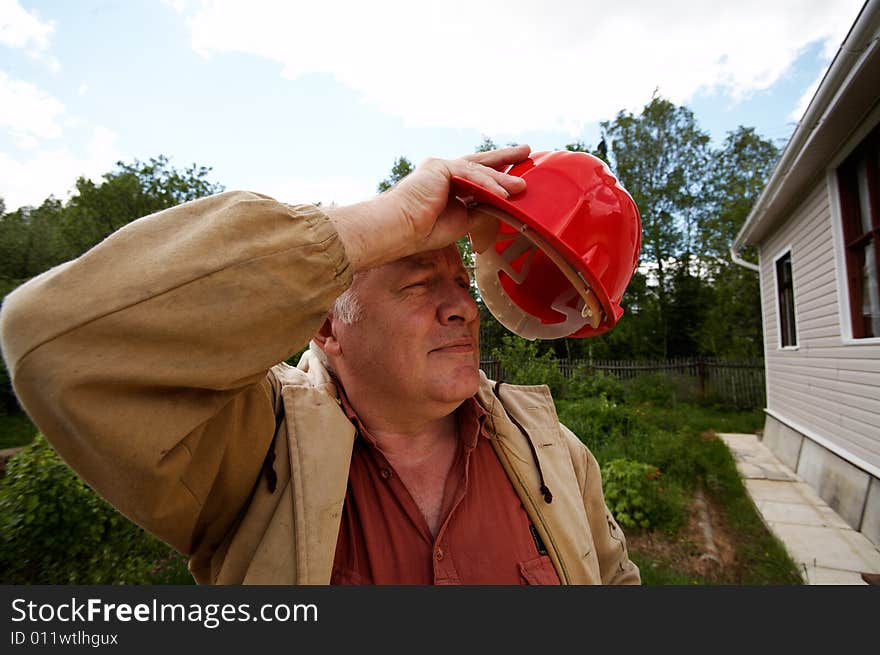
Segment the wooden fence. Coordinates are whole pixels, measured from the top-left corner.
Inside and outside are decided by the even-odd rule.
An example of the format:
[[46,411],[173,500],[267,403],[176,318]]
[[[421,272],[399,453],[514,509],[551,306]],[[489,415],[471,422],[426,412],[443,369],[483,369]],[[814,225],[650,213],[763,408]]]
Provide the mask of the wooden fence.
[[[699,395],[715,397],[738,408],[749,409],[763,408],[765,404],[765,372],[763,359],[741,360],[730,360],[715,358],[673,358],[675,359],[634,361],[620,360],[558,360],[558,366],[564,378],[570,379],[576,370],[601,371],[613,375],[621,380],[631,380],[643,374],[656,373],[686,378],[695,381]],[[505,379],[500,361],[482,360],[481,367],[490,379]]]

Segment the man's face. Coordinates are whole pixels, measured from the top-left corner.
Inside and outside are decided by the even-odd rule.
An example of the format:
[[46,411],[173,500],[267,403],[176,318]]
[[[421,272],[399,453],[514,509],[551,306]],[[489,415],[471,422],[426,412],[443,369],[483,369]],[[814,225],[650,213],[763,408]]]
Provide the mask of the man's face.
[[445,249],[414,255],[373,270],[357,279],[356,293],[363,308],[363,318],[349,325],[333,320],[333,329],[341,351],[333,363],[350,397],[368,398],[374,405],[403,408],[421,402],[425,408],[449,406],[450,410],[475,393],[479,383],[479,317],[476,304],[469,294],[470,279],[453,244]]

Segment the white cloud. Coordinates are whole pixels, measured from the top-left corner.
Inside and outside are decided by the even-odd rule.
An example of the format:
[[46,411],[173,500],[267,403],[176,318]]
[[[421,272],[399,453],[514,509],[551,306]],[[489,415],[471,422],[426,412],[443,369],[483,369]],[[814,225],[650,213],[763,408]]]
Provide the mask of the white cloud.
[[368,199],[376,194],[376,182],[368,179],[342,176],[332,176],[319,179],[289,178],[274,181],[261,178],[259,185],[259,191],[280,201],[295,204],[321,202],[323,206],[340,205],[348,205]]
[[31,151],[25,159],[16,160],[6,153],[0,152],[0,195],[4,200],[7,210],[13,210],[25,205],[39,205],[50,193],[61,199],[66,199],[78,177],[83,176],[98,181],[103,174],[113,169],[117,161],[125,158],[117,146],[117,134],[107,129],[99,126],[93,128],[83,154],[72,153],[66,146]]
[[803,117],[810,102],[818,89],[821,82],[825,75],[825,71],[823,71],[809,86],[802,94],[796,106],[788,116],[790,121],[799,122]]
[[[64,200],[79,176],[100,180],[101,175],[111,170],[116,162],[124,158],[117,145],[117,135],[103,126],[91,126],[80,117],[68,115],[63,103],[47,92],[30,83],[12,78],[0,70],[0,129],[6,129],[18,149],[19,153],[0,152],[0,195],[4,200],[6,208],[12,210],[24,205],[39,205],[50,193]],[[84,141],[82,148],[71,148],[71,141]]]
[[34,148],[40,140],[58,138],[62,133],[61,118],[65,111],[64,105],[53,96],[30,83],[10,78],[7,74],[0,71],[0,127],[8,130],[20,148]]
[[0,0],[0,43],[11,47],[25,49],[32,49],[40,52],[48,49],[50,37],[54,31],[54,22],[50,21],[46,22],[41,21],[36,12],[32,13],[22,8],[17,0]]
[[187,4],[186,0],[161,0],[161,3],[169,7],[179,14],[184,12],[186,8]]
[[60,70],[60,64],[56,58],[48,55],[51,38],[55,30],[55,21],[42,21],[35,11],[31,12],[24,9],[17,0],[0,0],[0,44],[10,47],[23,50],[32,58],[45,61],[53,72]]
[[413,125],[475,128],[493,136],[542,129],[578,133],[585,123],[612,117],[622,108],[637,111],[658,87],[662,95],[677,103],[686,103],[699,91],[721,91],[736,101],[777,82],[808,44],[821,43],[826,54],[833,54],[857,14],[863,0],[818,0],[695,2],[636,2],[485,0],[477,3],[458,0],[427,4],[401,0],[307,3],[207,0],[191,10],[181,7],[192,32],[192,48],[207,57],[225,53],[251,53],[283,64],[283,75],[291,80],[309,73],[327,73],[360,92],[364,101]]

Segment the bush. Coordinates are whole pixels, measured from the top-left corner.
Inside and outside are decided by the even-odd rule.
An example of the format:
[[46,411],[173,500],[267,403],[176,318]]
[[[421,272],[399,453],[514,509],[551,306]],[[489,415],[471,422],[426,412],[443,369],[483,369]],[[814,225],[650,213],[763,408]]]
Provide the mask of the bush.
[[698,399],[699,395],[696,381],[681,375],[651,372],[652,373],[643,373],[625,383],[625,397],[627,402],[631,404],[647,403],[660,407],[674,407],[677,403],[694,401]]
[[34,437],[38,431],[27,415],[21,411],[10,413],[4,413],[0,409],[0,448],[10,448],[14,447],[25,446],[33,441]]
[[41,434],[32,443],[8,462],[6,476],[0,482],[0,567],[6,584],[138,584],[161,583],[184,584],[192,583],[184,558],[164,543],[148,534],[124,517],[98,496],[64,464]]
[[629,439],[635,427],[632,414],[628,408],[601,397],[588,397],[578,400],[556,400],[556,406],[560,421],[579,437],[597,457],[608,448],[613,448]]
[[622,403],[625,399],[625,392],[623,384],[613,375],[600,370],[596,370],[582,367],[574,371],[566,390],[568,397],[573,399],[582,398],[603,398],[614,403]]
[[680,488],[670,482],[662,483],[660,469],[652,465],[628,459],[614,459],[601,468],[606,504],[620,525],[625,528],[660,528],[674,533],[683,524],[685,517],[685,502]]
[[557,360],[552,350],[548,350],[542,355],[538,356],[538,346],[536,342],[523,339],[513,335],[503,335],[502,340],[502,347],[494,349],[491,354],[493,358],[499,361],[505,377],[505,381],[513,384],[530,385],[538,385],[543,384],[549,386],[552,394],[560,397],[564,395],[566,382],[564,377],[559,369]]

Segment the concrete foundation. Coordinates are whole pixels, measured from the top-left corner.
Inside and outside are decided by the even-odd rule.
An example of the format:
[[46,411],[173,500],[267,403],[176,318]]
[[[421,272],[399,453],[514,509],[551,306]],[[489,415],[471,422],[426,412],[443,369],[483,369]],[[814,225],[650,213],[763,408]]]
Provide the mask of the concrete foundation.
[[793,470],[832,508],[855,530],[862,532],[875,546],[880,546],[880,480],[835,454],[807,436],[800,433],[772,416],[766,415],[763,443],[787,466]]
[[804,438],[801,434],[770,416],[767,416],[764,433],[763,441],[783,464],[794,471],[797,471],[800,452]]
[[868,492],[871,476],[810,439],[804,439],[796,473],[816,490],[821,498],[830,506],[854,529],[860,530],[862,514]]
[[880,545],[880,480],[873,478],[871,482],[861,527],[861,531],[876,545]]

